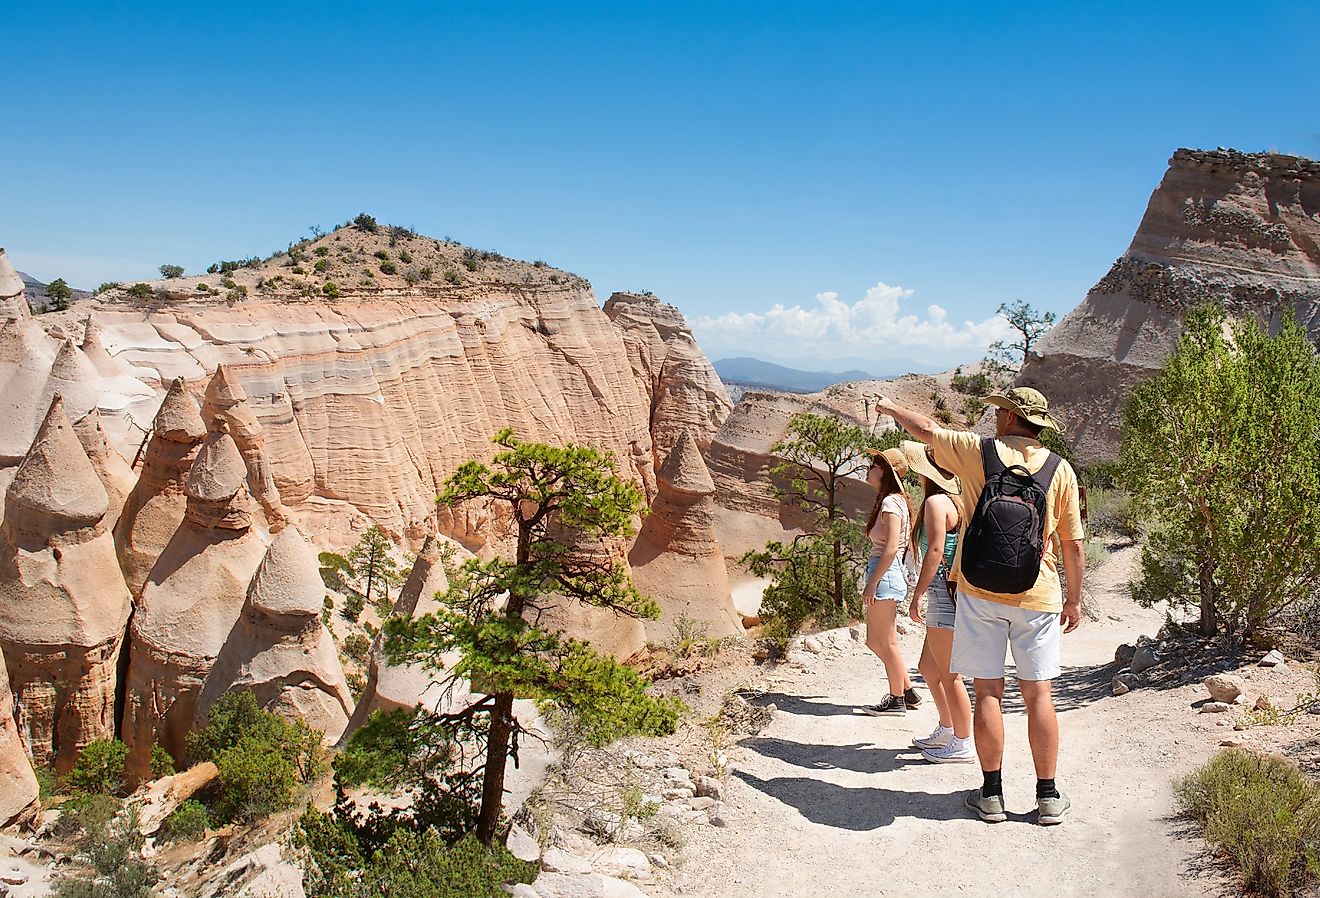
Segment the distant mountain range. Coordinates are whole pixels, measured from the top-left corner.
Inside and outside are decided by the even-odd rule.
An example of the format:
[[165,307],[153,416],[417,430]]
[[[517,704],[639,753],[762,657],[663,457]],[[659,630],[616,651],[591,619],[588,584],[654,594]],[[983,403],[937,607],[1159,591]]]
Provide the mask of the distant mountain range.
[[928,372],[928,368],[901,360],[891,363],[896,367],[911,365],[904,370],[886,374],[878,374],[857,369],[838,372],[808,371],[793,368],[749,357],[719,359],[713,363],[721,379],[726,383],[799,393],[817,392],[837,383],[866,380],[887,379],[912,371]]

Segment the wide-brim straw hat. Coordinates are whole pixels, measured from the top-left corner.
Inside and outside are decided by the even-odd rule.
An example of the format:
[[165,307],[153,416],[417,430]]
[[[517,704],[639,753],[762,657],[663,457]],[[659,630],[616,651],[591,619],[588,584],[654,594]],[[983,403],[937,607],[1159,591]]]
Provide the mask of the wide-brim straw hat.
[[909,467],[907,459],[903,452],[896,448],[887,449],[883,451],[869,448],[864,451],[871,459],[872,464],[879,464],[887,466],[894,475],[895,481],[901,484],[902,479],[908,473]]
[[905,441],[899,445],[911,472],[925,477],[951,495],[960,495],[961,485],[958,477],[944,470],[934,463],[930,448],[920,442],[912,441]]
[[1043,394],[1031,387],[1014,387],[1003,392],[990,394],[982,399],[983,403],[1009,410],[1025,420],[1042,427],[1047,427],[1063,433],[1062,427],[1049,413],[1049,402]]

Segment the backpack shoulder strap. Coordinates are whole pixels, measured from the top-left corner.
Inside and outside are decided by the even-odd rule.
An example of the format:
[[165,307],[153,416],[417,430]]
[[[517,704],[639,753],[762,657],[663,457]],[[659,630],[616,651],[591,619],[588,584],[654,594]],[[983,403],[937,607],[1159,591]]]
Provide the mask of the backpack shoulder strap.
[[1003,472],[1005,468],[996,448],[996,442],[994,438],[983,438],[981,443],[983,466],[987,479]]
[[1061,456],[1053,452],[1050,452],[1046,462],[1036,473],[1032,475],[1032,478],[1043,492],[1047,493],[1052,482],[1054,475],[1062,460]]

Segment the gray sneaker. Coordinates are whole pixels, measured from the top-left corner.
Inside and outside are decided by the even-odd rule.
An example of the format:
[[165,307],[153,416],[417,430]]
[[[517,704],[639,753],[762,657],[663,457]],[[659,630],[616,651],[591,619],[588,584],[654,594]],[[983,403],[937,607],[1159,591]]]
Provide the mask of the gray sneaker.
[[862,707],[862,711],[868,715],[877,716],[906,715],[906,704],[903,696],[886,695],[879,704]]
[[987,797],[983,796],[981,790],[977,789],[969,793],[965,800],[966,808],[976,813],[981,820],[990,823],[1004,822],[1007,818],[1003,796],[999,795]]
[[1037,799],[1038,811],[1038,823],[1043,826],[1060,824],[1069,811],[1072,803],[1063,792],[1059,790],[1059,796],[1055,798]]

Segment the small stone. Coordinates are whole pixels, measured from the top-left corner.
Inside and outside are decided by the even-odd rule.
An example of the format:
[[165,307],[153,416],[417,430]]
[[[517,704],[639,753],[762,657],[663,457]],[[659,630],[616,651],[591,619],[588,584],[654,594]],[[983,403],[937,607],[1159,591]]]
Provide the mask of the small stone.
[[542,898],[536,890],[526,883],[516,883],[507,889],[512,898]]
[[1131,691],[1139,686],[1141,682],[1139,677],[1134,673],[1130,671],[1122,671],[1112,679],[1111,684],[1112,693],[1116,696],[1123,695]]
[[585,829],[592,834],[605,838],[613,838],[619,831],[623,824],[622,818],[617,814],[599,809],[593,809],[587,816],[583,824]]
[[1201,705],[1199,709],[1199,713],[1221,713],[1229,711],[1231,707],[1230,703],[1218,701],[1210,701]]
[[689,807],[695,810],[705,810],[715,806],[716,799],[706,796],[697,796],[688,799],[687,802]]
[[1251,738],[1249,734],[1239,733],[1224,738],[1219,741],[1219,745],[1224,747],[1239,746],[1248,742]]
[[522,827],[515,825],[511,827],[507,842],[507,849],[518,859],[524,861],[536,861],[540,855],[540,848],[537,842]]
[[1125,643],[1120,645],[1115,649],[1114,662],[1125,668],[1129,667],[1136,650],[1135,646]]
[[1285,658],[1279,650],[1275,649],[1267,653],[1258,664],[1264,667],[1273,667],[1285,662]]
[[722,802],[718,802],[707,812],[709,822],[712,826],[721,827],[727,827],[729,814],[726,805]]
[[661,869],[666,869],[669,867],[669,863],[666,857],[662,854],[657,852],[648,855],[648,859],[654,867]]
[[789,665],[796,668],[805,669],[810,668],[815,662],[815,656],[806,652],[794,650],[789,652],[786,660]]
[[1311,705],[1306,711],[1311,714],[1320,715],[1320,701]]
[[666,801],[685,800],[694,797],[694,792],[693,788],[679,787],[667,789],[663,791],[662,796]]
[[1216,674],[1205,678],[1203,684],[1213,700],[1213,703],[1223,703],[1232,704],[1245,689],[1245,683],[1240,677],[1226,674]]
[[710,797],[718,801],[723,799],[723,785],[721,781],[715,777],[705,776],[699,776],[696,781],[696,796]]
[[861,628],[857,627],[850,627],[848,632],[851,639],[857,642],[863,642],[865,637]]
[[895,621],[896,632],[900,635],[908,635],[910,631],[909,626],[901,619]]
[[1253,706],[1256,711],[1270,711],[1275,709],[1269,695],[1261,695],[1256,700]]
[[640,769],[653,769],[657,766],[655,760],[647,754],[640,752],[630,752],[627,756],[632,765]]
[[1158,665],[1161,661],[1157,643],[1148,637],[1139,637],[1130,663],[1130,667],[1133,673],[1139,674]]
[[819,654],[822,650],[823,646],[818,638],[813,636],[805,638],[802,642],[802,649],[813,654]]
[[685,768],[677,766],[673,766],[668,768],[665,772],[666,779],[676,784],[691,784],[691,773]]
[[577,856],[558,848],[549,848],[541,858],[541,869],[548,872],[575,875],[588,874],[592,872],[592,864],[585,859]]
[[609,876],[648,882],[653,876],[651,864],[644,853],[635,848],[614,846],[604,849],[593,856],[592,862],[596,872]]

